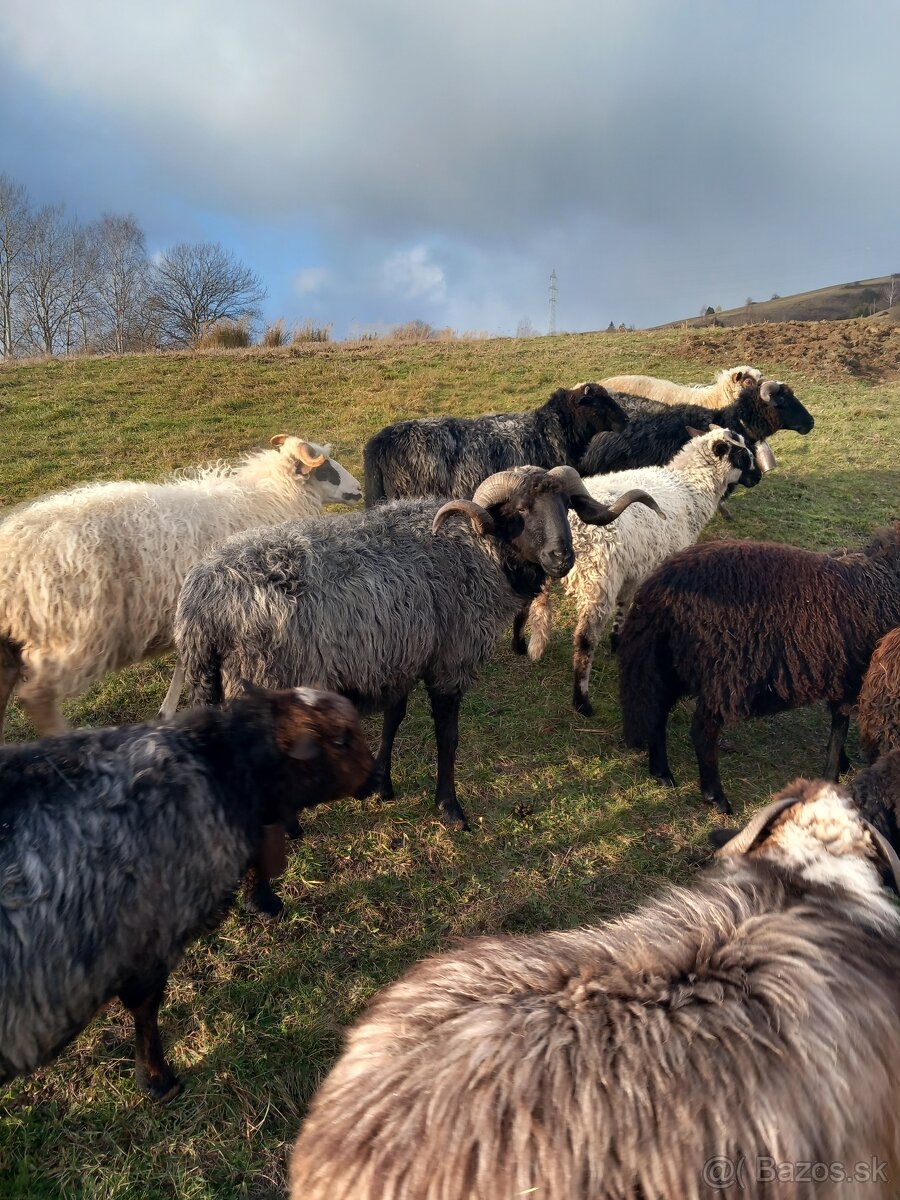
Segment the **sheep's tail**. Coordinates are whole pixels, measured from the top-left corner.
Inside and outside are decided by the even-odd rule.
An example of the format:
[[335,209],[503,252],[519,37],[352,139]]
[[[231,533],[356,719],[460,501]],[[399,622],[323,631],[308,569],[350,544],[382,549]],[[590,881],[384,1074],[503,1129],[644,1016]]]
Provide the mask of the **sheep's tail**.
[[538,595],[531,603],[529,614],[530,634],[528,645],[528,656],[531,661],[538,661],[543,655],[549,642],[553,620],[550,585],[547,581]]
[[626,744],[633,748],[646,749],[653,733],[665,719],[671,706],[673,681],[670,671],[666,671],[666,660],[670,658],[664,631],[654,622],[653,613],[642,611],[638,595],[625,621],[618,648],[620,706],[622,712],[624,737]]
[[364,449],[364,502],[366,510],[386,501],[387,497],[385,486],[383,470],[378,449],[369,442]]
[[222,657],[218,646],[212,636],[209,623],[201,619],[191,619],[185,611],[182,602],[184,598],[183,592],[176,617],[175,638],[178,657],[183,669],[190,702],[194,705],[221,705],[224,700],[224,690],[222,674]]
[[17,641],[8,635],[0,635],[0,743],[3,739],[3,728],[6,710],[14,688],[21,678],[23,671],[23,644]]

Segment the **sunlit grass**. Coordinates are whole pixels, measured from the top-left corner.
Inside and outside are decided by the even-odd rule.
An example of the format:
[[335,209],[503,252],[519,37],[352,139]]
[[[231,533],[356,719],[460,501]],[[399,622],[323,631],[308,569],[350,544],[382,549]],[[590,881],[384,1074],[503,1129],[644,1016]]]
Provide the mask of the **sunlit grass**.
[[[703,854],[706,831],[715,823],[698,798],[684,706],[672,719],[671,759],[680,787],[672,793],[647,781],[642,760],[620,746],[615,664],[599,651],[591,689],[597,712],[587,721],[570,710],[570,610],[561,602],[551,648],[537,666],[514,657],[504,644],[464,703],[458,773],[460,797],[474,822],[471,835],[452,834],[431,816],[434,758],[427,703],[417,692],[397,742],[396,802],[343,802],[307,814],[282,887],[288,914],[274,925],[235,912],[218,932],[193,947],[173,977],[162,1019],[163,1038],[185,1083],[184,1096],[162,1110],[134,1092],[129,1021],[116,1005],[96,1020],[56,1064],[0,1090],[0,1196],[93,1200],[283,1196],[285,1155],[309,1098],[339,1049],[342,1031],[378,987],[457,935],[569,926],[633,907],[664,880],[686,878]],[[662,333],[342,347],[329,344],[284,350],[53,362],[0,370],[0,503],[11,504],[46,491],[92,478],[150,477],[212,458],[230,457],[282,430],[333,443],[342,462],[359,475],[364,441],[388,420],[437,412],[475,413],[535,406],[558,386],[623,371],[647,371],[689,381],[706,378],[733,356],[692,355],[690,336]],[[818,422],[807,439],[788,432],[773,440],[780,467],[756,489],[733,497],[734,524],[712,523],[707,536],[765,537],[820,548],[855,542],[898,509],[899,384],[816,383],[816,371],[765,360],[756,365],[791,382]],[[739,813],[797,774],[817,772],[823,760],[825,717],[818,707],[738,727],[729,735],[735,749],[723,757],[723,779]],[[114,675],[66,707],[72,722],[99,725],[150,718],[165,693],[172,662],[159,659]],[[22,740],[30,731],[14,707],[7,736]]]

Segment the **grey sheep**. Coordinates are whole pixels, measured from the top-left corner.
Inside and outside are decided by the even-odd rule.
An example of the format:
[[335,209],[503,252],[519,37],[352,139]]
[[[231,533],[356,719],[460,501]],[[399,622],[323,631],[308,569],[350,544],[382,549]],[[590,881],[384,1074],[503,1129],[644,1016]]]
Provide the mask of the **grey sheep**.
[[[858,815],[847,791],[832,784],[798,780],[719,850],[719,861],[690,887],[672,887],[631,915],[593,927],[528,936],[480,938],[420,963],[378,995],[349,1035],[344,1052],[317,1095],[292,1153],[291,1200],[708,1200],[725,1195],[758,1199],[851,1196],[890,1200],[900,1181],[900,1125],[895,1116],[900,1067],[900,908],[885,881],[900,870],[895,850]],[[869,1164],[870,1182],[835,1189],[830,1175],[794,1188],[773,1180],[772,1164],[824,1163]]]
[[359,790],[373,765],[354,708],[342,697],[306,689],[276,693],[257,690],[223,710],[194,709],[171,722],[72,733],[0,750],[0,1083],[48,1063],[84,1028],[107,1001],[117,996],[134,1017],[137,1084],[157,1099],[169,1099],[179,1085],[164,1056],[156,1018],[169,975],[190,941],[218,924],[243,875],[253,866],[262,877],[277,874],[286,824],[294,824],[297,809]]
[[599,383],[584,383],[570,389],[558,389],[541,408],[526,413],[496,413],[474,418],[441,417],[400,421],[381,430],[369,440],[364,451],[364,483],[366,508],[388,500],[418,498],[427,496],[469,498],[484,479],[501,470],[530,464],[550,469],[558,465],[576,466],[596,433],[622,430],[629,419],[618,404]]
[[564,576],[574,561],[567,511],[570,506],[588,523],[608,524],[635,500],[659,509],[646,492],[629,492],[609,507],[592,499],[574,469],[524,467],[490,476],[470,500],[402,500],[343,518],[291,522],[232,538],[188,573],[179,601],[175,623],[177,648],[194,702],[217,703],[236,692],[243,678],[273,687],[309,683],[339,691],[364,708],[384,708],[384,726],[371,786],[384,799],[392,797],[391,750],[413,686],[423,679],[430,695],[438,750],[437,808],[448,823],[467,823],[456,797],[454,774],[460,701],[514,615],[538,593],[546,578]]

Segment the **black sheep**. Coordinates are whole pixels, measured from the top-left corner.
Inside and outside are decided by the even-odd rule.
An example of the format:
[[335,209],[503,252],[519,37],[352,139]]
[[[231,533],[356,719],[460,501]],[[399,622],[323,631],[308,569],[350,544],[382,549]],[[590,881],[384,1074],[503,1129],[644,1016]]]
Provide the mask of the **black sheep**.
[[621,703],[627,744],[648,749],[651,775],[673,784],[666,751],[666,725],[671,708],[684,694],[698,697],[691,730],[704,798],[730,812],[718,771],[718,739],[722,727],[747,717],[768,715],[822,700],[830,703],[832,722],[824,777],[834,780],[847,765],[844,746],[850,711],[878,639],[900,622],[900,520],[896,520],[861,550],[829,555],[773,543],[745,542],[710,542],[689,547],[664,562],[639,588],[623,628],[619,649]]
[[364,451],[364,483],[366,508],[387,500],[432,497],[469,499],[483,480],[499,471],[528,464],[549,469],[561,465],[576,466],[596,433],[623,429],[629,420],[619,405],[600,384],[586,383],[571,389],[558,389],[540,409],[523,413],[498,413],[471,419],[444,417],[400,421],[381,430],[369,440]]
[[254,864],[264,876],[279,873],[286,824],[294,824],[297,809],[361,790],[373,766],[353,705],[339,695],[307,689],[277,692],[256,689],[224,710],[193,709],[166,723],[71,733],[0,751],[0,1083],[33,1070],[54,1058],[114,995],[134,1017],[137,1083],[157,1099],[168,1099],[179,1086],[164,1057],[157,1020],[168,977],[190,941],[218,924],[243,875]]
[[630,419],[620,431],[600,433],[593,438],[582,459],[579,470],[583,477],[646,466],[665,465],[692,436],[689,428],[706,432],[713,424],[726,427],[742,435],[752,449],[782,428],[806,434],[814,427],[814,419],[786,384],[767,380],[758,391],[755,382],[748,383],[738,400],[722,409],[688,404],[673,405],[621,393],[612,393]]

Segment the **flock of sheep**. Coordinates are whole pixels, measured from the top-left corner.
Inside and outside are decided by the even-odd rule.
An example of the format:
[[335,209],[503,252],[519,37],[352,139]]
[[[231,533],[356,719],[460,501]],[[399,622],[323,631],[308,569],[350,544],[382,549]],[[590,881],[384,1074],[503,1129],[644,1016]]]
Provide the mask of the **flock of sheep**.
[[[178,1091],[156,1024],[168,977],[190,941],[215,924],[243,881],[248,906],[274,916],[283,905],[273,889],[302,808],[348,795],[392,797],[392,745],[418,681],[429,690],[437,745],[436,808],[451,826],[468,826],[454,783],[460,702],[505,631],[536,661],[548,645],[554,582],[575,598],[573,706],[590,714],[590,666],[605,628],[618,658],[625,740],[647,751],[651,774],[671,784],[665,726],[679,697],[697,698],[691,732],[704,799],[729,813],[718,769],[719,732],[732,722],[822,700],[831,706],[831,733],[822,780],[794,782],[740,831],[719,831],[716,862],[689,887],[672,888],[631,915],[590,929],[477,940],[421,963],[374,999],[314,1102],[291,1157],[292,1200],[687,1200],[711,1195],[891,1197],[900,1186],[900,905],[900,519],[858,549],[820,555],[776,543],[696,540],[736,486],[754,487],[776,462],[767,440],[782,429],[808,434],[814,420],[789,387],[746,365],[721,372],[709,388],[629,375],[559,390],[533,413],[402,421],[381,431],[365,447],[365,510],[324,516],[324,504],[359,500],[360,484],[323,447],[282,433],[235,468],[218,466],[167,483],[93,483],[25,505],[0,520],[0,724],[14,692],[42,740],[0,749],[0,1083],[46,1064],[115,996],[133,1013],[137,1084],[158,1100]],[[115,729],[67,731],[59,704],[112,670],[174,648],[178,664],[158,721]],[[841,786],[849,714],[857,704],[867,768]],[[760,1175],[761,1158],[781,1164],[831,1164],[826,1179]],[[382,739],[373,758],[356,711],[383,711]],[[728,1182],[704,1169],[712,1158],[751,1165]],[[877,1176],[863,1180],[854,1165],[879,1163]],[[176,714],[184,684],[192,705]]]

